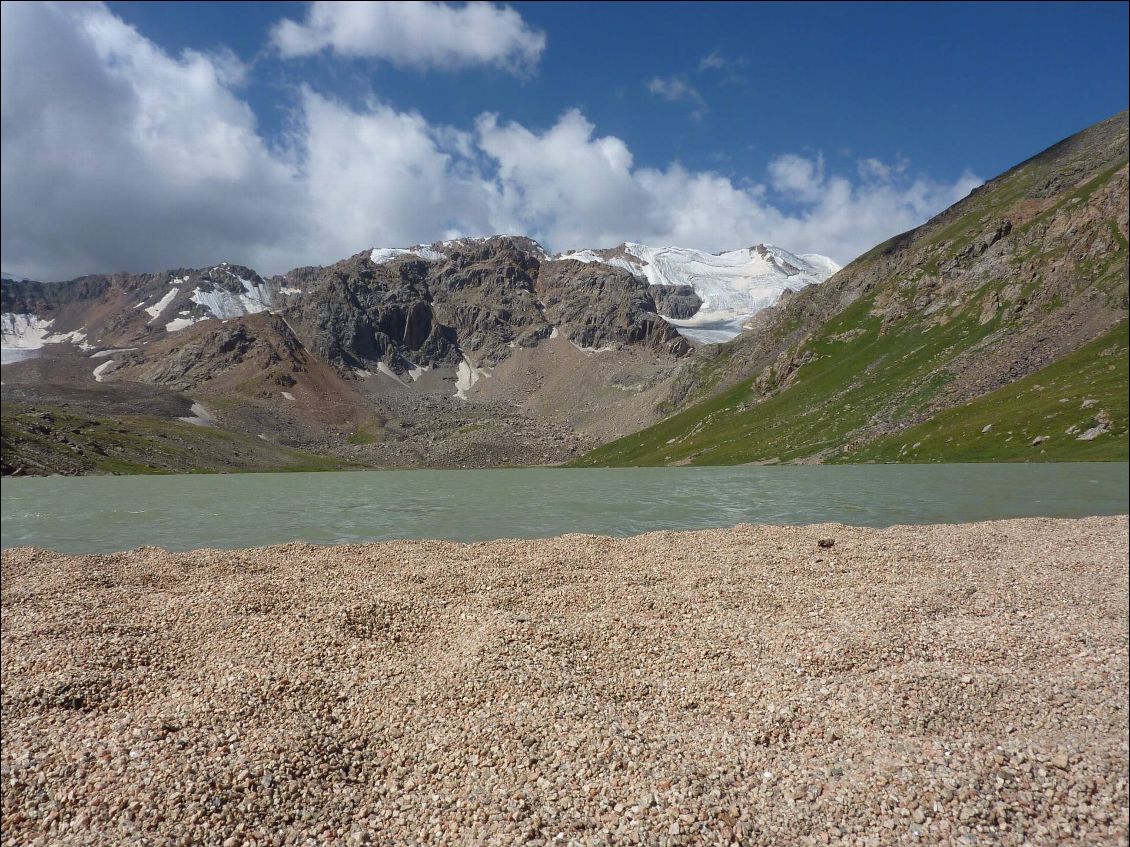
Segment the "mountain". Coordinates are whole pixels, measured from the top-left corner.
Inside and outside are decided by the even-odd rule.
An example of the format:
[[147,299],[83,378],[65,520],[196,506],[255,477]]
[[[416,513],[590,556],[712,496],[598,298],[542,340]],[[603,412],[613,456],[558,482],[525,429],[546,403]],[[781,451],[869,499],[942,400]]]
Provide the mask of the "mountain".
[[[815,265],[776,248],[759,247],[715,257],[694,251],[626,245],[623,249],[554,257],[527,237],[497,236],[449,240],[425,246],[369,249],[325,267],[303,267],[266,280],[250,268],[223,262],[212,267],[147,274],[93,275],[62,283],[1,281],[4,360],[4,465],[7,470],[83,472],[145,465],[143,443],[124,445],[112,457],[101,447],[105,431],[173,433],[183,449],[155,464],[156,470],[228,469],[239,464],[225,454],[210,465],[215,449],[196,449],[203,429],[255,440],[255,468],[288,467],[317,454],[374,466],[446,466],[557,463],[657,419],[672,380],[695,355],[695,344],[676,325],[695,320],[706,305],[733,321],[744,319],[786,287],[812,284],[832,262],[817,258]],[[71,421],[86,420],[61,440],[44,421]],[[712,262],[731,274],[714,279],[700,270]]]
[[314,467],[457,467],[554,464],[659,464],[761,462],[1105,459],[1127,456],[1127,118],[1125,113],[1075,135],[993,180],[921,227],[878,246],[839,271],[830,260],[762,245],[720,254],[636,244],[553,256],[524,236],[464,238],[402,248],[370,248],[326,267],[304,267],[268,279],[234,263],[151,274],[92,275],[60,284],[0,279],[0,324],[4,337],[2,465],[5,473],[221,470]]
[[1127,356],[1127,116],[1125,112],[1077,134],[990,181],[924,225],[877,246],[823,283],[784,297],[752,318],[750,331],[700,357],[673,379],[671,393],[662,404],[668,419],[597,449],[577,462],[584,465],[724,464],[750,462],[922,461],[1127,459]]

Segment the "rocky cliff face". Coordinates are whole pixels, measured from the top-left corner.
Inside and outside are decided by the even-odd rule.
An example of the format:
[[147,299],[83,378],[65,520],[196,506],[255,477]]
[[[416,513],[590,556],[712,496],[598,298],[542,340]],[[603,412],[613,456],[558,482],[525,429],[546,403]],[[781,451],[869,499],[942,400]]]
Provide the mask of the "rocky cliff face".
[[703,304],[702,298],[697,294],[692,285],[674,285],[652,284],[649,291],[657,306],[659,312],[662,316],[685,320],[693,317],[701,308]]
[[538,280],[537,290],[545,305],[544,315],[552,325],[562,327],[568,339],[582,348],[599,349],[612,345],[642,344],[668,355],[681,356],[689,352],[690,346],[674,327],[661,318],[647,282],[625,270],[594,263],[588,264],[564,259],[546,263]]
[[[515,348],[528,348],[560,333],[580,347],[593,349],[642,344],[668,356],[683,356],[691,347],[658,313],[647,282],[623,270],[601,265],[551,259],[530,239],[503,236],[485,239],[464,239],[386,256],[362,253],[324,269],[300,269],[279,280],[277,288],[301,288],[303,292],[287,315],[312,350],[344,371],[369,370],[381,363],[399,375],[418,373],[422,369],[453,367],[465,360],[477,368],[493,368],[509,357]],[[673,293],[681,308],[686,309],[694,291]]]

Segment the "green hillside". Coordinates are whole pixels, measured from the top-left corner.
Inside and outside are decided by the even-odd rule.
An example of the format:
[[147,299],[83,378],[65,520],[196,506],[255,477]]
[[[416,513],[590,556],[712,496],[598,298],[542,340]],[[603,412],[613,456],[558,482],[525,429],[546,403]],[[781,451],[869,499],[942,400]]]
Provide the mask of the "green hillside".
[[723,388],[653,426],[596,449],[573,463],[578,466],[695,464],[710,465],[771,462],[1126,460],[1127,456],[1127,215],[1126,114],[1082,132],[1006,173],[923,226],[876,247],[822,285],[805,289],[698,369],[698,385]]

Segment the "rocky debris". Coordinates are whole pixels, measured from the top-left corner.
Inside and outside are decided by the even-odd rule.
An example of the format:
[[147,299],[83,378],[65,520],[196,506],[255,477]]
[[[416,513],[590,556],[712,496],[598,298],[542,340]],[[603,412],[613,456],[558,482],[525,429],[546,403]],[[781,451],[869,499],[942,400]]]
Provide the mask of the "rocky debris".
[[[1118,844],[1127,842],[1127,518],[1121,517],[868,529],[845,527],[752,527],[612,539],[583,535],[462,545],[428,540],[325,548],[299,543],[255,550],[170,553],[152,547],[111,555],[69,556],[24,548],[4,551],[0,677],[4,843],[24,845],[151,843],[254,844],[876,844]],[[830,555],[815,542],[832,534],[843,543]]]
[[307,445],[307,449],[333,453],[370,466],[385,468],[477,468],[557,465],[568,461],[595,447],[598,442],[590,436],[580,435],[570,427],[520,414],[504,403],[478,403],[453,410],[447,405],[424,399],[415,409],[401,408],[402,417],[387,420],[369,444],[345,445],[331,443]]
[[0,279],[0,299],[3,313],[33,314],[47,320],[61,307],[78,302],[92,302],[104,297],[111,285],[110,278],[88,276],[62,283],[45,283],[28,280],[17,281],[7,278]]
[[241,365],[249,369],[254,376],[274,385],[286,387],[295,384],[295,374],[306,370],[306,357],[302,345],[282,318],[272,313],[220,322],[208,322],[201,329],[156,355],[147,350],[123,354],[124,360],[114,371],[114,378],[128,378],[143,382],[158,384],[183,391],[214,379]]
[[1089,441],[1093,440],[1099,436],[1110,432],[1112,421],[1108,413],[1101,411],[1095,415],[1094,421],[1094,425],[1076,436],[1078,441]]
[[803,366],[816,358],[816,354],[802,345],[798,345],[781,352],[776,361],[762,370],[753,381],[753,389],[760,395],[768,395],[788,388],[792,383]]
[[834,547],[836,542],[834,538],[820,538],[817,543],[820,548],[827,549]]
[[512,237],[497,237],[460,243],[449,253],[448,258],[431,269],[429,283],[438,314],[444,322],[455,329],[460,348],[478,367],[492,367],[509,356],[511,342],[531,346],[552,333],[552,327],[543,314],[534,288],[541,268],[541,249],[531,239]]

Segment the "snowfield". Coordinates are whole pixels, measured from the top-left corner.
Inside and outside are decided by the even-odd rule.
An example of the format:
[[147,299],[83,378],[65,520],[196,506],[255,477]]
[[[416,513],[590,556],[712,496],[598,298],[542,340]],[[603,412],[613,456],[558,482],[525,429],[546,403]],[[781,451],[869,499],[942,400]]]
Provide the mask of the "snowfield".
[[94,349],[86,340],[86,333],[81,329],[66,333],[53,333],[49,331],[54,323],[54,319],[40,320],[36,315],[24,313],[3,313],[0,317],[0,364],[6,364],[34,357],[45,344],[70,343],[78,346],[83,350]]
[[[178,293],[179,289],[178,285],[174,285],[157,303],[149,307],[147,307],[143,310],[151,316],[150,323],[154,322],[159,318],[162,313],[175,298]],[[181,279],[177,279],[173,281],[177,283],[184,281]]]

